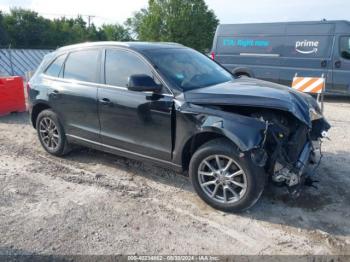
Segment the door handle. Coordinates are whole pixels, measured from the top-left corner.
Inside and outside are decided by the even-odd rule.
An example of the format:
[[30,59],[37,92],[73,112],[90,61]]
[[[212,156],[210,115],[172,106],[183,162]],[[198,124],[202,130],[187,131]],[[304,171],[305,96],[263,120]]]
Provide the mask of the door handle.
[[321,67],[327,67],[327,60],[322,60],[321,63]]
[[342,61],[338,60],[337,61],[336,60],[334,64],[336,68],[340,68],[341,66],[341,62]]
[[107,98],[102,98],[104,99],[100,99],[99,102],[103,105],[112,105],[112,102]]

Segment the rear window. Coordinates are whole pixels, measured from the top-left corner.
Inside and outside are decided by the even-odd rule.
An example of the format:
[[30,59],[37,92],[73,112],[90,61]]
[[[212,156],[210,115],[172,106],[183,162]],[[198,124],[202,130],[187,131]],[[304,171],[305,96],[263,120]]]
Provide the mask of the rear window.
[[99,50],[95,49],[89,50],[77,51],[70,53],[65,64],[64,71],[64,78],[71,79],[88,82],[97,82],[97,71],[99,67],[98,60],[99,62]]
[[62,56],[58,56],[50,65],[46,70],[45,73],[47,75],[55,77],[58,77],[61,71],[62,67],[63,64],[66,57],[66,55],[60,55]]

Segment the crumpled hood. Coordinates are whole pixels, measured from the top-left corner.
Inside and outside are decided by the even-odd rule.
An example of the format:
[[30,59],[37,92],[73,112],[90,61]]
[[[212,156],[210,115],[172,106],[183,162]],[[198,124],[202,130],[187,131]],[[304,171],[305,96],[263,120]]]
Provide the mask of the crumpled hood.
[[311,122],[309,110],[313,107],[317,112],[321,112],[317,104],[316,100],[309,95],[297,91],[289,87],[273,83],[251,78],[240,78],[232,81],[204,88],[201,88],[185,92],[184,95],[187,102],[204,105],[227,105],[248,106],[277,109],[290,112],[301,121],[311,127]]

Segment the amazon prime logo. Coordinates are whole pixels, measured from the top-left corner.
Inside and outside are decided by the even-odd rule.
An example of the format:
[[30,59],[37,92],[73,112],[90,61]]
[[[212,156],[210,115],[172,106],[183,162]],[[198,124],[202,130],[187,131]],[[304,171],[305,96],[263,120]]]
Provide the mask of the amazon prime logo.
[[304,40],[302,41],[296,41],[295,46],[295,50],[300,53],[303,54],[308,54],[317,53],[319,44],[319,41],[312,41]]

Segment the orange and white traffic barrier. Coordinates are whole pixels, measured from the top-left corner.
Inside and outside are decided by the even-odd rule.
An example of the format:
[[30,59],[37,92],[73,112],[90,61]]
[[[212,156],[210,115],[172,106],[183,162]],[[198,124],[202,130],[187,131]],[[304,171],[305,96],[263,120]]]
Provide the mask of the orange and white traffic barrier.
[[294,77],[293,80],[292,84],[292,88],[302,92],[309,93],[319,94],[322,93],[325,87],[325,78],[321,77],[320,78],[312,77]]

